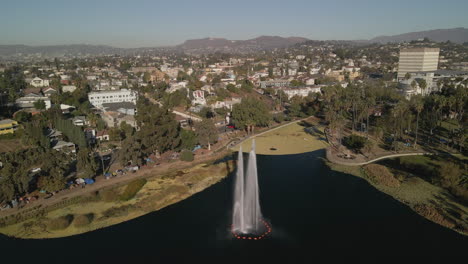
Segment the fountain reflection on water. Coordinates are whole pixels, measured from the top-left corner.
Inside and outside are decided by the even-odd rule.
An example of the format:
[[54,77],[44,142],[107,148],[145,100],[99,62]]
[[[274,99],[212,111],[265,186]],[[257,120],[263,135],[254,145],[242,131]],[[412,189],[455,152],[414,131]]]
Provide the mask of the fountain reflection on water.
[[237,171],[235,181],[232,227],[232,232],[238,239],[240,234],[247,234],[255,236],[248,238],[261,238],[268,233],[272,231],[268,224],[264,221],[262,217],[259,199],[259,190],[258,183],[257,166],[255,150],[255,143],[252,139],[252,147],[249,155],[246,173],[244,173],[244,167],[242,147],[240,147],[238,155]]

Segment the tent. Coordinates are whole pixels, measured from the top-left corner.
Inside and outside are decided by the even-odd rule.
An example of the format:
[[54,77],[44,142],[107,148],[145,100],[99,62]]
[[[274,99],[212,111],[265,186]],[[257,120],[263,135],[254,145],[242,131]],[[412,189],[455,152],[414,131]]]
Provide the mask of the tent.
[[92,179],[87,178],[83,180],[85,181],[84,182],[87,184],[93,184],[94,182],[94,180]]
[[81,179],[83,178],[79,178],[74,181],[78,184],[86,183],[85,182],[85,180]]

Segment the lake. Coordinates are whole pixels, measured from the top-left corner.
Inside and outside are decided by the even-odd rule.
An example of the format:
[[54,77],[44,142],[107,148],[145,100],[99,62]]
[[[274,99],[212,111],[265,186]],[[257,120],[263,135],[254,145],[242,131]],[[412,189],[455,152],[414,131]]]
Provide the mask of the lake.
[[375,256],[422,255],[432,259],[445,256],[463,255],[468,247],[468,239],[462,235],[424,219],[408,207],[376,189],[360,178],[332,171],[323,163],[324,149],[310,153],[279,156],[257,156],[261,204],[264,217],[272,224],[273,232],[267,239],[256,241],[234,240],[230,232],[233,182],[233,176],[179,203],[130,221],[92,232],[67,238],[40,240],[23,240],[0,236],[0,251],[2,255],[17,258],[23,261],[29,260],[40,261],[110,263],[115,262],[140,263],[144,260],[174,260],[182,258],[193,260],[199,258],[232,261],[255,258],[273,261],[322,257],[343,258],[352,255],[371,259]]

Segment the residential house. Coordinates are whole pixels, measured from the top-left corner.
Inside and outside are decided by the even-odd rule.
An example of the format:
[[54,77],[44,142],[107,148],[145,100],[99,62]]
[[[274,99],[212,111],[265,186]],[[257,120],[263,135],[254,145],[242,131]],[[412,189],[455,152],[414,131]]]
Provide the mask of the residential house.
[[193,96],[192,105],[206,105],[206,100],[204,95],[204,91],[202,90],[195,90],[197,91],[193,91]]
[[107,130],[101,130],[96,133],[96,139],[102,141],[106,141],[110,140],[110,138],[109,134]]
[[50,97],[58,92],[54,89],[50,87],[48,88],[47,89],[43,91],[43,94],[48,97]]
[[72,121],[75,126],[83,126],[88,124],[88,123],[85,116],[77,116],[73,118]]
[[108,127],[120,127],[121,122],[125,122],[133,127],[137,128],[137,123],[135,118],[133,115],[129,115],[125,114],[115,111],[107,111],[100,114],[102,118],[106,123]]
[[35,87],[45,87],[49,86],[49,80],[44,80],[38,77],[36,77],[31,80],[30,85],[34,86]]
[[62,86],[62,92],[69,92],[71,93],[75,91],[76,90],[76,86],[72,85],[64,85],[66,86]]
[[72,153],[76,153],[76,145],[73,143],[60,140],[54,143],[52,148],[58,151],[59,151],[63,152],[67,154]]
[[25,96],[21,97],[16,100],[16,104],[21,108],[32,108],[34,107],[34,103],[40,101],[40,100],[44,101],[47,110],[48,109],[51,107],[51,101],[48,97],[39,95],[34,93],[30,93]]
[[288,87],[290,83],[289,80],[285,80],[277,79],[278,80],[262,81],[260,83],[260,88],[266,89],[264,88],[271,88]]

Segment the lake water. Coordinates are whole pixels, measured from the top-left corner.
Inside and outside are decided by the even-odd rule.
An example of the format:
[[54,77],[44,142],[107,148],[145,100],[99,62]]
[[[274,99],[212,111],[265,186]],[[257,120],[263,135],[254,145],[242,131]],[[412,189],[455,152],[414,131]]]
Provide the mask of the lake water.
[[466,254],[468,247],[468,239],[457,233],[426,220],[393,198],[380,192],[361,179],[348,175],[331,171],[320,161],[324,154],[322,150],[311,153],[281,156],[257,156],[261,204],[264,217],[272,224],[273,232],[267,239],[256,241],[245,241],[233,239],[229,230],[231,216],[233,177],[228,178],[206,190],[179,203],[130,221],[93,232],[66,238],[41,240],[22,240],[0,236],[0,251],[2,255],[27,261],[54,262],[144,263],[149,259],[177,260],[184,257],[190,260],[203,259],[216,259],[229,262],[253,258],[273,261],[299,259],[312,259],[318,257],[344,258],[350,255],[371,259],[375,256],[421,255],[432,258]]

